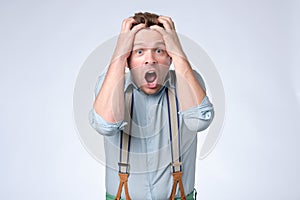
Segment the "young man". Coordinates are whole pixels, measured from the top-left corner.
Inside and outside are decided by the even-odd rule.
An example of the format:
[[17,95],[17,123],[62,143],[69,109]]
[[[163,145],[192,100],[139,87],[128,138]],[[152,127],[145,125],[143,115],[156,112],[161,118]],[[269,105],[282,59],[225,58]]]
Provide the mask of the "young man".
[[[213,107],[206,95],[204,83],[200,75],[192,69],[181,45],[171,18],[150,13],[137,13],[133,16],[123,21],[121,31],[108,69],[105,75],[100,76],[96,88],[96,97],[93,108],[90,113],[89,117],[91,125],[101,134],[105,136],[106,166],[106,199],[131,199],[135,200],[158,199],[194,199],[195,168],[197,141],[196,133],[207,128],[213,119],[214,113]],[[175,70],[169,70],[172,62]],[[128,67],[129,73],[125,72]]]

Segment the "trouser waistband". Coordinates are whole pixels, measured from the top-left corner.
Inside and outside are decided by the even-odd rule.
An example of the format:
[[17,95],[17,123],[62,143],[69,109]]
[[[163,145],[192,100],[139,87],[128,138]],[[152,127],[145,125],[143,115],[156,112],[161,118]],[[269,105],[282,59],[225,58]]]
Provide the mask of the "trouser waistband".
[[[194,189],[191,193],[186,196],[186,200],[196,200],[197,191]],[[115,196],[114,196],[110,194],[106,193],[106,200],[115,200]],[[179,197],[175,198],[175,200],[182,200],[180,199],[182,198]],[[122,197],[121,200],[124,200]]]

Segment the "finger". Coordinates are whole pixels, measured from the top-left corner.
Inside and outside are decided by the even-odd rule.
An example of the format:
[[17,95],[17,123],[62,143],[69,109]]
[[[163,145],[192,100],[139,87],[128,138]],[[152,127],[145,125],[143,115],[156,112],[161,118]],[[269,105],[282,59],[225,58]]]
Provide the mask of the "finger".
[[122,23],[122,32],[130,31],[130,28],[133,26],[131,25],[137,22],[133,19],[135,18],[126,18],[128,19],[124,19]]
[[159,22],[163,24],[166,30],[175,30],[175,28],[174,23],[170,17],[162,16],[161,15],[158,19]]
[[159,17],[166,20],[174,27],[175,27],[174,24],[173,20],[169,17],[167,16],[161,16]]
[[158,18],[158,20],[162,25],[163,23],[163,25],[166,31],[167,30],[172,30],[171,24],[166,20],[162,18]]
[[158,31],[160,34],[164,35],[165,33],[165,29],[157,25],[153,25],[149,27],[151,28],[150,29]]
[[139,24],[135,26],[130,30],[134,33],[135,33],[140,30],[144,28],[145,28],[146,25],[144,24]]

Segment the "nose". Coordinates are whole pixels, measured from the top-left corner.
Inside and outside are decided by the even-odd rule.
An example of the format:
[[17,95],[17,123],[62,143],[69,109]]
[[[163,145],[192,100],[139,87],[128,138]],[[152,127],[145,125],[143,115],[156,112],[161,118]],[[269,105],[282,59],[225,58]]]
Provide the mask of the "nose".
[[153,51],[149,50],[146,52],[144,64],[156,64],[157,62],[155,55],[155,53]]

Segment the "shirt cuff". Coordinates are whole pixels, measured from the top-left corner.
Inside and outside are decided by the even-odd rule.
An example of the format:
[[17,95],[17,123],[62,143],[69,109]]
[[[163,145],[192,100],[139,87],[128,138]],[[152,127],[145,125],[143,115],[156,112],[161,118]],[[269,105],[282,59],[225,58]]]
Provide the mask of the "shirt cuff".
[[99,133],[106,136],[111,136],[116,134],[121,130],[123,130],[127,123],[123,121],[112,123],[105,121],[100,115],[96,113],[95,109],[93,108],[89,113],[89,122],[92,127]]
[[214,117],[214,110],[213,106],[209,100],[210,99],[206,96],[205,96],[200,105],[196,106],[185,111],[179,113],[182,117],[185,124],[191,131],[200,131],[204,130],[209,126],[212,121],[212,120]]

